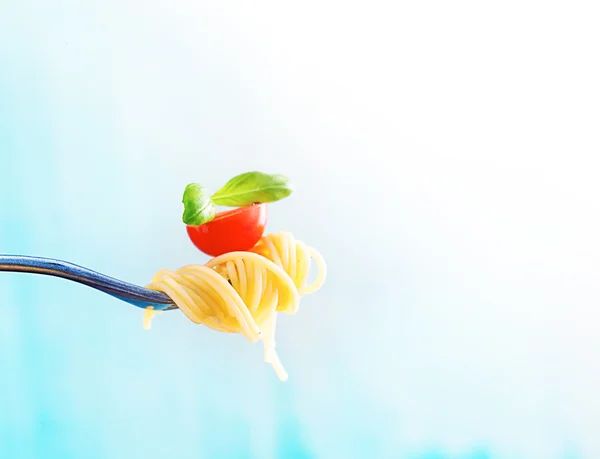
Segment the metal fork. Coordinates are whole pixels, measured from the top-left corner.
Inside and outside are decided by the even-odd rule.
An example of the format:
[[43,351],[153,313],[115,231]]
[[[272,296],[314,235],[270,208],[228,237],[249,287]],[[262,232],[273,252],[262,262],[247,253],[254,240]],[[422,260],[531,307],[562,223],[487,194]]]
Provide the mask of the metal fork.
[[89,286],[135,306],[142,308],[152,307],[156,310],[169,310],[176,309],[172,299],[164,293],[152,290],[119,280],[80,266],[64,261],[54,259],[37,257],[14,255],[0,255],[0,271],[40,274],[63,278]]

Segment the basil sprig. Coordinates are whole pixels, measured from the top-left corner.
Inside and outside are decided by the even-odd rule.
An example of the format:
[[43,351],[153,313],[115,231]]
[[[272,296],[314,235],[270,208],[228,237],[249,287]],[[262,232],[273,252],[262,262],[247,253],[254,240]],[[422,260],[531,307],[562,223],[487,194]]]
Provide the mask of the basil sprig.
[[261,172],[255,171],[238,175],[230,180],[211,197],[202,185],[195,183],[189,184],[185,189],[182,201],[184,205],[183,222],[188,225],[198,226],[213,220],[216,212],[215,205],[230,206],[234,207],[251,205],[257,203],[275,202],[288,196],[293,192],[293,187],[288,178],[279,174],[268,174]]
[[212,199],[215,204],[226,206],[244,206],[256,203],[272,202],[280,200],[290,195],[293,189],[287,177],[279,174],[270,175],[262,172],[249,172],[237,176],[228,181],[220,190],[213,194]]
[[205,187],[197,183],[193,183],[186,186],[183,196],[184,212],[182,218],[183,222],[189,225],[199,226],[214,219],[216,212],[215,206],[210,197]]

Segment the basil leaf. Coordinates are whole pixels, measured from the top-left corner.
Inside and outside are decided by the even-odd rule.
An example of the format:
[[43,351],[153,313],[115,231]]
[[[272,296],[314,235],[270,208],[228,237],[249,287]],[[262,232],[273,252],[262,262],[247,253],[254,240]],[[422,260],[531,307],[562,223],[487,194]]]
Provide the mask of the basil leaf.
[[197,183],[193,183],[186,186],[182,201],[184,205],[184,210],[182,218],[183,222],[188,225],[197,226],[209,222],[214,219],[216,211],[215,212],[215,207],[205,187]]
[[293,191],[293,187],[288,178],[279,174],[272,175],[255,171],[242,174],[235,177],[230,180],[219,190],[212,197],[213,202],[218,205],[229,206],[243,206],[250,205],[254,203],[261,203],[278,201],[290,195]]

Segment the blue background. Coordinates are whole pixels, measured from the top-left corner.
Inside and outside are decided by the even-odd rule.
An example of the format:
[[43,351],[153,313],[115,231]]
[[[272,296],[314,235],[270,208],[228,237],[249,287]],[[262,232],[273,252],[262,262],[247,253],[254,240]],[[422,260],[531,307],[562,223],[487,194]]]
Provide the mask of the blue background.
[[159,317],[150,333],[141,329],[141,311],[93,290],[58,279],[6,273],[0,275],[0,458],[259,458],[568,459],[600,457],[599,258],[598,166],[600,107],[597,22],[590,3],[506,2],[365,2],[362,7],[333,2],[220,2],[174,1],[36,2],[0,0],[0,252],[56,257],[143,285],[158,270],[206,260],[188,241],[180,221],[182,189],[195,180],[215,189],[236,173],[254,169],[289,174],[298,189],[287,201],[271,205],[269,231],[288,230],[323,252],[331,274],[321,292],[303,299],[298,315],[279,320],[278,350],[291,378],[282,384],[262,361],[261,346],[193,324],[176,311]]

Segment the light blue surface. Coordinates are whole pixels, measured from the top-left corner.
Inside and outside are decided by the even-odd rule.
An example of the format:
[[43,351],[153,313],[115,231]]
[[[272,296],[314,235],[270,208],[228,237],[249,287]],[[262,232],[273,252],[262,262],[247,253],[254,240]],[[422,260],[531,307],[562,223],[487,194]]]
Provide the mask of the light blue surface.
[[279,320],[278,350],[291,378],[282,384],[263,361],[260,346],[192,324],[177,311],[159,317],[150,333],[141,328],[141,311],[93,290],[54,278],[0,273],[0,458],[88,459],[243,458],[572,459],[600,457],[599,261],[598,144],[599,71],[590,56],[597,56],[598,28],[583,4],[575,11],[533,2],[504,3],[496,9],[463,2],[367,4],[361,9],[329,1],[284,6],[282,2],[207,7],[196,1],[25,2],[0,0],[0,252],[61,258],[142,285],[158,270],[206,260],[188,242],[180,221],[182,189],[193,180],[215,189],[236,173],[254,169],[288,174],[298,187],[293,197],[270,207],[269,231],[288,230],[323,252],[331,274],[320,293],[303,299],[298,315]]

